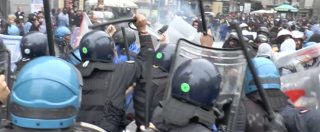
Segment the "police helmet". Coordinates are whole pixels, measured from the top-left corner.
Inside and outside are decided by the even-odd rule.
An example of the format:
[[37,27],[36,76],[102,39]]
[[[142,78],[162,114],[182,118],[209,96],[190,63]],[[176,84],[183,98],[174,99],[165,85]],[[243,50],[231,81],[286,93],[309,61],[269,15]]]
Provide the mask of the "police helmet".
[[228,37],[226,41],[224,43],[222,47],[223,48],[238,48],[239,46],[239,41],[240,43],[239,38],[236,32],[231,32]]
[[291,32],[291,36],[295,39],[304,39],[304,33],[296,30]]
[[55,32],[55,40],[59,42],[63,42],[65,37],[66,37],[66,36],[71,34],[71,31],[69,30],[70,29],[64,26],[61,26],[57,28]]
[[164,44],[160,45],[155,54],[155,58],[154,65],[159,66],[160,69],[166,72],[169,72],[170,70],[172,61],[175,53],[176,45],[172,44]]
[[[254,65],[263,88],[266,89],[280,89],[280,75],[278,70],[274,63],[271,60],[264,57],[257,57],[252,60]],[[248,68],[247,70],[244,83],[245,89],[245,93],[248,94],[257,91],[257,87],[256,86],[252,75]]]
[[269,39],[267,35],[263,34],[259,34],[256,39],[256,42],[259,43],[268,43],[269,41]]
[[221,76],[217,69],[215,65],[205,59],[193,59],[182,63],[178,67],[174,73],[171,86],[172,88],[172,96],[176,98],[187,102],[194,105],[199,106],[203,108],[208,109],[212,107],[212,104],[218,96],[220,91]]
[[101,31],[91,31],[86,34],[83,37],[80,42],[79,48],[82,61],[90,60],[91,61],[108,62],[112,62],[115,55],[115,44],[111,37],[106,34],[105,32]]
[[264,35],[269,36],[269,29],[266,27],[259,27],[257,31],[258,36],[260,34],[266,34]]
[[47,36],[44,34],[40,32],[29,32],[21,39],[21,43],[20,46],[22,57],[25,59],[33,59],[33,58],[42,56],[49,55],[48,46]]
[[245,28],[248,28],[248,24],[244,23],[242,23],[238,26],[242,29]]
[[277,35],[277,39],[278,38],[282,36],[291,36],[291,32],[290,31],[286,29],[283,29],[279,31]]
[[[117,30],[113,36],[112,36],[114,40],[116,45],[119,46],[120,50],[121,49],[125,48],[124,37],[123,38],[123,33],[121,29]],[[128,28],[125,28],[126,38],[127,38],[128,46],[136,41],[136,37],[134,31]]]
[[36,129],[54,129],[67,128],[75,123],[76,116],[81,104],[81,93],[82,79],[79,71],[73,66],[64,60],[50,56],[46,56],[37,58],[27,63],[21,70],[17,76],[17,79],[13,87],[10,99],[9,105],[10,117],[13,124],[20,127]]

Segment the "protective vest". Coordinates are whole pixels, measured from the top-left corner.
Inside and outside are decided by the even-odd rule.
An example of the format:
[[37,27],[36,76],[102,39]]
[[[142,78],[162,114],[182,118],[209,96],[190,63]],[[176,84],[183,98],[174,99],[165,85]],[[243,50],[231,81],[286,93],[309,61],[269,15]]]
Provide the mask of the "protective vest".
[[216,116],[215,116],[213,111],[211,110],[208,111],[196,106],[185,103],[178,100],[174,98],[171,98],[163,102],[163,113],[164,123],[166,124],[178,126],[185,126],[191,123],[189,122],[196,118],[196,123],[202,124],[203,125],[208,128],[210,128],[215,124]]
[[94,63],[90,63],[87,67],[83,67],[82,64],[78,65],[77,67],[81,73],[83,77],[84,85],[82,92],[82,101],[80,111],[78,115],[78,121],[87,122],[92,124],[97,125],[108,131],[120,131],[121,125],[121,121],[123,114],[124,116],[124,111],[120,108],[115,106],[116,100],[112,100],[110,94],[110,88],[116,88],[116,86],[111,86],[111,79],[114,77],[112,73],[115,71],[116,66],[112,64],[106,63]]

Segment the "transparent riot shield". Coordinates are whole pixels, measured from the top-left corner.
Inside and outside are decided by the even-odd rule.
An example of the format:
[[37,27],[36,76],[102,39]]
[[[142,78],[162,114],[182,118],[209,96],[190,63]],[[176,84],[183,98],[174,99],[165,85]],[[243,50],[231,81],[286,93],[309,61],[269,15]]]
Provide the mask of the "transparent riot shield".
[[305,107],[310,108],[319,109],[320,101],[319,103],[320,97],[320,69],[318,68],[314,68],[301,72],[299,72],[291,74],[284,76],[281,77],[281,86],[282,90],[290,99],[296,107]]
[[291,53],[287,53],[281,54],[282,53],[276,54],[275,58],[274,56],[274,61],[278,68],[279,67],[286,67],[290,65],[297,65],[297,64],[302,62],[306,60],[311,60],[309,59],[315,58],[320,56],[320,45],[316,44],[317,45],[313,45],[306,48],[301,49]]
[[220,94],[218,98],[217,102],[221,101],[225,99],[229,99],[232,100],[230,110],[228,113],[227,125],[229,129],[226,131],[232,131],[234,122],[236,118],[236,112],[239,105],[240,99],[241,98],[243,82],[245,73],[246,65],[247,63],[242,51],[238,49],[223,49],[202,47],[201,45],[196,44],[184,39],[180,39],[177,44],[176,54],[174,60],[170,73],[170,81],[169,86],[166,93],[166,99],[169,99],[171,96],[171,86],[173,74],[179,65],[187,60],[199,58],[204,58],[215,64],[222,77],[222,80]]
[[[197,30],[184,20],[181,17],[177,16],[173,18],[173,19],[169,24],[169,28],[172,28],[176,30],[174,31],[178,31],[179,35],[182,35],[178,37],[180,38],[183,38],[192,42],[196,43],[200,43],[200,35],[201,35]],[[177,36],[177,33],[176,35],[171,33],[170,35]],[[179,38],[177,37],[171,37],[174,38]],[[175,43],[178,41],[173,42]]]

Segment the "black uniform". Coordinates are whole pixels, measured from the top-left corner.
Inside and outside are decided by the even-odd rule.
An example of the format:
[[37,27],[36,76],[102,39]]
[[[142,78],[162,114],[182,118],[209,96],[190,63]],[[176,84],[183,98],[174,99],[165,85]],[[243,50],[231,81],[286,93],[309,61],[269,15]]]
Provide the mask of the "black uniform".
[[[215,116],[213,111],[207,111],[195,106],[191,105],[187,103],[182,103],[182,102],[177,100],[177,99],[172,98],[168,101],[161,102],[154,112],[152,121],[155,125],[160,131],[171,132],[211,132],[215,122]],[[185,108],[183,109],[178,109],[180,108]]]
[[319,132],[320,130],[320,125],[318,125],[318,124],[320,120],[320,112],[316,110],[298,109],[291,107],[287,106],[281,113],[281,114],[285,120],[284,121],[285,124],[289,132]]
[[[270,121],[268,119],[268,114],[265,110],[263,103],[258,92],[254,92],[246,96],[248,97],[243,100],[243,102],[246,108],[246,114],[247,118],[246,125],[246,132],[263,132],[268,130],[267,127],[269,126],[267,126]],[[279,113],[291,104],[288,101],[288,97],[283,93],[279,90],[266,90],[267,95],[268,95],[271,106],[275,112]]]
[[140,36],[141,51],[138,56],[137,62],[131,63],[125,63],[116,65],[111,62],[109,63],[95,62],[89,63],[86,67],[84,63],[77,65],[77,67],[82,74],[84,80],[84,84],[82,102],[81,109],[78,115],[78,120],[83,122],[87,122],[98,126],[108,131],[113,132],[117,132],[121,131],[125,127],[122,124],[122,120],[125,113],[124,111],[125,99],[125,93],[126,89],[136,81],[143,78],[142,76],[142,72],[144,64],[144,57],[146,56],[146,52],[148,48],[153,48],[152,45],[151,36],[147,35],[144,35],[143,38]]

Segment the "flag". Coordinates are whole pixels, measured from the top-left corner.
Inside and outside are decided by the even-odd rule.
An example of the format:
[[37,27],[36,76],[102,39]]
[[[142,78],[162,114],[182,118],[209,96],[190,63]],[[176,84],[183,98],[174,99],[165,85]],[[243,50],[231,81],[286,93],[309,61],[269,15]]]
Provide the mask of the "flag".
[[73,49],[77,48],[78,47],[82,37],[87,33],[90,31],[89,26],[89,25],[93,25],[92,24],[87,14],[85,13],[83,13],[83,16],[82,21],[80,27],[75,28],[71,36],[71,44],[73,44]]

